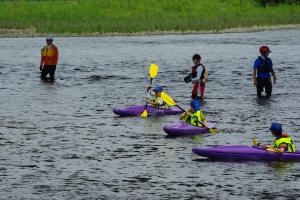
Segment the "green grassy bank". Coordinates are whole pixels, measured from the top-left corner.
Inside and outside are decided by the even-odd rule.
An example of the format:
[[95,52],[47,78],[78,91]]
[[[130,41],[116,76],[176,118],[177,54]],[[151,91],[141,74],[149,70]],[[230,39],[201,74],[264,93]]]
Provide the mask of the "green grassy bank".
[[270,25],[300,24],[300,5],[283,5],[262,7],[258,4],[250,0],[82,0],[64,1],[60,0],[52,1],[0,1],[0,29],[33,29],[37,33],[49,33],[60,34],[67,33],[88,34],[97,33],[101,34],[117,32],[120,33],[130,33],[164,31],[202,31],[213,30],[218,31],[238,27],[248,28],[247,27]]

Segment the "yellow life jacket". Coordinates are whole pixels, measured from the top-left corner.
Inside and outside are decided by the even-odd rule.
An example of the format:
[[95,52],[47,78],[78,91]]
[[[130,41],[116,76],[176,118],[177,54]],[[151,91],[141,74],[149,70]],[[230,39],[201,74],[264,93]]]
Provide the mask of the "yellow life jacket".
[[[197,111],[193,113],[191,113],[184,118],[183,121],[184,122],[189,123],[196,126],[202,126],[203,122],[204,118],[205,119],[203,114],[200,110],[198,111]],[[198,123],[196,122],[195,118],[197,119]],[[186,110],[185,112],[187,112]]]
[[45,46],[41,51],[41,55],[44,57],[54,57],[54,50],[52,49],[53,45],[49,45],[51,46]]
[[280,138],[276,138],[274,141],[274,148],[278,148],[281,146],[279,145],[283,143],[287,144],[288,149],[286,150],[290,152],[295,152],[296,150],[296,148],[292,140],[287,134],[283,134]]
[[[169,107],[168,104],[163,101],[164,106],[163,104],[163,106],[159,105],[154,105],[154,107],[159,108],[168,108]],[[156,96],[155,94],[153,97],[153,102],[158,102],[159,100],[163,100],[161,98]]]

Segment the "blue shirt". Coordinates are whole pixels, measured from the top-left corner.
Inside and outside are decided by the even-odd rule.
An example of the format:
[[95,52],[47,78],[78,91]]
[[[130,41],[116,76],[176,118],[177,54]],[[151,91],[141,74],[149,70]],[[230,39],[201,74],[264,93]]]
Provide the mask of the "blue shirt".
[[[256,69],[258,69],[259,66],[264,63],[266,58],[262,58],[262,60],[259,58],[257,58],[254,63],[254,64],[253,68]],[[271,77],[270,72],[266,72],[268,73],[258,73],[257,76],[259,78],[269,78]],[[269,62],[270,67],[272,68],[273,66],[272,60],[269,58],[267,58]]]

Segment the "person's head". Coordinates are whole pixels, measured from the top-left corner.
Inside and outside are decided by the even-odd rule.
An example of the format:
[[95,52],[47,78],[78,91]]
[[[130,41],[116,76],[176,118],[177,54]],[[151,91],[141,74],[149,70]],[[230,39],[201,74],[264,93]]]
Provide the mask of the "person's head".
[[265,57],[268,57],[269,53],[271,52],[268,46],[261,46],[259,50],[259,51],[261,54],[262,55]]
[[46,37],[46,42],[48,46],[52,44],[53,40],[53,36],[50,34],[49,33]]
[[194,63],[195,64],[199,64],[201,59],[201,56],[199,54],[195,54],[192,58],[192,59]]
[[277,124],[276,122],[272,124],[269,130],[272,132],[273,136],[278,137],[276,136],[281,136],[282,134],[282,127],[278,122]]
[[160,86],[158,86],[154,89],[152,90],[154,91],[156,96],[159,97],[160,97],[161,93],[163,90],[164,89]]
[[201,105],[199,101],[200,100],[195,100],[191,101],[191,106],[190,106],[192,111],[195,112],[200,110]]

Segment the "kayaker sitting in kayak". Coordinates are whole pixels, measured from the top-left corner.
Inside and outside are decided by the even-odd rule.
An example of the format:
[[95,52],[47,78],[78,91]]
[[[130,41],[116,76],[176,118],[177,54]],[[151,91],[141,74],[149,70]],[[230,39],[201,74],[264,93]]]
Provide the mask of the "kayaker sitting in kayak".
[[269,130],[270,130],[273,136],[277,138],[274,141],[274,146],[267,145],[265,144],[261,145],[262,147],[271,149],[277,152],[278,153],[282,153],[285,151],[291,152],[295,152],[296,150],[296,148],[291,138],[288,134],[282,134],[282,126],[278,123],[273,123]]
[[147,89],[147,92],[151,95],[153,96],[153,100],[152,101],[147,98],[146,102],[152,105],[157,108],[167,108],[169,107],[167,103],[163,101],[161,97],[161,93],[163,90],[164,89],[160,86],[158,86],[154,89],[152,90],[156,93],[152,93],[150,89],[151,89],[152,85],[149,85]]
[[180,117],[180,121],[181,120],[184,122],[189,123],[196,126],[202,126],[204,125],[207,129],[208,127],[208,126],[205,119],[204,115],[201,111],[200,108],[200,104],[199,100],[192,100],[191,103],[190,110],[186,110]]

